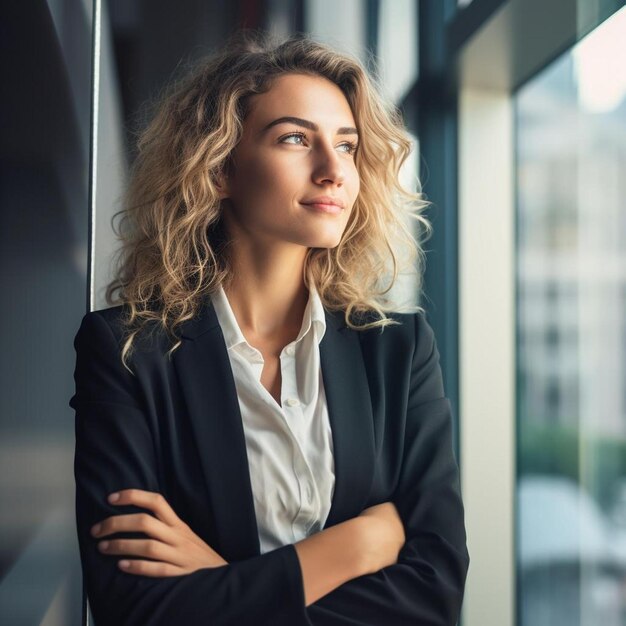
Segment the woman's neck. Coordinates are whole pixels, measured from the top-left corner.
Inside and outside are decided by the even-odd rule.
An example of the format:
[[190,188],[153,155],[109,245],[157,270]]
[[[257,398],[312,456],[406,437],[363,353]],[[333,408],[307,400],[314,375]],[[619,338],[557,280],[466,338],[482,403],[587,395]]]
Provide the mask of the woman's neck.
[[246,338],[253,337],[258,340],[270,342],[274,340],[280,342],[298,334],[309,297],[308,291],[304,283],[302,268],[304,262],[296,263],[294,259],[284,259],[279,262],[266,258],[265,262],[245,263],[240,259],[234,265],[234,272],[232,281],[225,290],[226,295],[239,325]]

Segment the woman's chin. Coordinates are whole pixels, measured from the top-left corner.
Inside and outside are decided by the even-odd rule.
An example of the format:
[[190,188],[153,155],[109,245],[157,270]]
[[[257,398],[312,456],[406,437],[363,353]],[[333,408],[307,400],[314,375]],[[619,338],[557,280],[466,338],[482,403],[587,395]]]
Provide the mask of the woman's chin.
[[334,248],[338,246],[341,240],[341,236],[330,236],[326,237],[319,237],[311,238],[309,243],[306,247],[315,248],[325,248],[330,249]]

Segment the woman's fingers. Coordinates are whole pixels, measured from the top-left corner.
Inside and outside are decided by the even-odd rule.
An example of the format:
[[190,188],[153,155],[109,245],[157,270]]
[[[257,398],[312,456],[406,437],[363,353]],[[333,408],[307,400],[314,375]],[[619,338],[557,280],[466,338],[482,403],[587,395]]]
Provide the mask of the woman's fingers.
[[[131,520],[140,519],[129,516],[116,515],[106,519],[92,527],[92,535],[99,536],[117,531],[110,530],[105,534],[102,529],[104,525],[109,526],[122,517],[126,517],[130,526],[125,526],[123,530],[142,531],[152,535],[152,531],[160,533],[153,536],[173,545],[176,537],[182,533],[193,543],[201,547],[205,544],[176,514],[162,494],[138,489],[126,489],[109,495],[109,502],[116,505],[125,505],[132,504],[143,508],[147,508],[156,514],[157,518],[145,514],[142,523],[150,525],[148,530],[132,525]],[[170,527],[178,529],[178,533],[166,532]],[[118,495],[118,499],[112,500],[113,495]],[[153,524],[156,522],[163,522],[160,526]]]
[[118,564],[120,569],[131,574],[158,578],[185,575],[189,573],[184,569],[167,563],[139,560],[121,560]]
[[136,513],[138,514],[116,515],[112,516],[95,525],[91,530],[93,536],[97,538],[106,536],[120,532],[142,532],[155,539],[171,545],[175,545],[177,534],[173,532],[169,526],[158,519],[146,513]]
[[182,521],[178,517],[162,494],[157,492],[153,492],[137,489],[126,489],[109,495],[108,499],[109,503],[116,505],[134,505],[142,508],[146,508],[154,512],[158,519],[171,526],[181,525]]
[[150,539],[113,539],[99,542],[97,547],[103,554],[112,555],[116,555],[141,556],[175,566],[182,565],[178,550],[162,542]]
[[[197,535],[192,530],[189,526],[179,518],[161,494],[138,489],[126,489],[109,495],[108,502],[117,505],[132,505],[150,510],[154,515],[148,513],[118,514],[109,517],[94,525],[91,530],[92,537],[105,539],[97,544],[101,553],[113,556],[122,555],[136,557],[146,557],[152,560],[130,559],[123,559],[118,562],[120,569],[132,574],[156,577],[177,576],[191,573],[201,568],[213,568],[228,565],[227,561]],[[137,531],[148,535],[149,539],[106,539],[112,534],[126,531]]]

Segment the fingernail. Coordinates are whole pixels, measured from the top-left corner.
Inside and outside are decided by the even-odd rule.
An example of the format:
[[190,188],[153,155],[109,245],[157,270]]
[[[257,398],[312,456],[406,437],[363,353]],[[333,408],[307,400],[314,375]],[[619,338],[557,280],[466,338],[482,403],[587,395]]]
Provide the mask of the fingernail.
[[128,568],[130,566],[130,562],[126,560],[120,560],[119,563],[120,567],[124,568]]
[[120,494],[116,492],[111,494],[110,493],[108,500],[109,498],[109,502],[114,502],[118,500],[120,496]]
[[91,533],[95,535],[100,531],[101,526],[98,522],[98,524],[94,525],[91,530]]
[[103,541],[99,543],[99,546],[102,550],[106,550],[109,544],[109,542],[107,541]]

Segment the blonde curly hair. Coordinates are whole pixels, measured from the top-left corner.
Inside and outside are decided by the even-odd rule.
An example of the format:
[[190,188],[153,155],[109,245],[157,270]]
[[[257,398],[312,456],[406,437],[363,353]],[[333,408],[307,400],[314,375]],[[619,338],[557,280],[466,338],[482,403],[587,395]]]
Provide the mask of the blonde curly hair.
[[[419,192],[414,193],[402,188],[398,175],[413,146],[398,109],[383,97],[381,88],[356,59],[300,32],[280,42],[267,32],[240,29],[216,53],[195,63],[181,79],[170,82],[158,104],[155,115],[138,138],[138,149],[122,204],[120,226],[112,228],[122,243],[116,253],[116,274],[105,290],[109,305],[126,305],[123,320],[126,330],[121,358],[126,369],[136,335],[152,321],[165,330],[172,341],[168,356],[182,344],[175,328],[195,316],[203,299],[232,279],[229,242],[221,217],[221,205],[216,184],[222,174],[230,172],[232,154],[241,137],[251,96],[269,91],[276,77],[290,72],[327,77],[343,91],[352,111],[361,137],[355,160],[361,188],[340,243],[334,248],[310,248],[305,258],[304,276],[306,285],[314,284],[326,309],[344,312],[346,324],[357,331],[399,323],[384,314],[393,311],[424,311],[421,306],[399,307],[385,297],[405,266],[416,272],[417,290],[421,289],[425,253],[420,243],[431,235],[432,226],[421,213],[428,203]],[[416,239],[404,222],[407,215],[417,219],[423,237]],[[381,277],[388,277],[388,285],[381,284]]]

